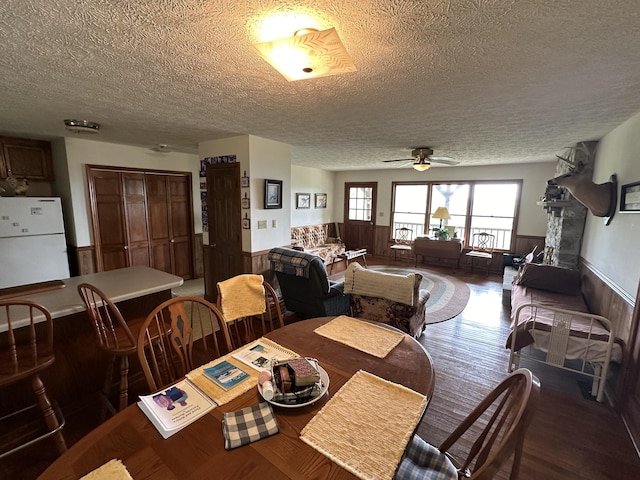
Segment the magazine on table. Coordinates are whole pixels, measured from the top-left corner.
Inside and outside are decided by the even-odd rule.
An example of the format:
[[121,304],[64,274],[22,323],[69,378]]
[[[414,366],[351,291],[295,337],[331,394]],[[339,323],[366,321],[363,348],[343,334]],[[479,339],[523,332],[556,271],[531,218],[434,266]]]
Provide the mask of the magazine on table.
[[271,369],[271,360],[280,361],[287,360],[298,355],[292,352],[280,347],[276,344],[266,341],[263,339],[259,339],[244,347],[243,347],[232,353],[232,357],[259,371]]
[[231,388],[249,378],[249,374],[245,371],[233,364],[225,360],[210,367],[203,369],[204,375],[212,380],[221,387],[226,390]]
[[213,409],[217,404],[202,392],[186,378],[171,386],[165,388],[154,394],[139,397],[138,405],[165,439],[192,423]]

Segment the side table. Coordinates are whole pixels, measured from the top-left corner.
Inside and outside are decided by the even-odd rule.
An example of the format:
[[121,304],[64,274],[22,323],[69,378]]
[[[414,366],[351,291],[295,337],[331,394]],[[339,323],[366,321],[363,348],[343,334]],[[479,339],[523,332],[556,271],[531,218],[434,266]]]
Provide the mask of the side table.
[[365,268],[367,268],[366,258],[367,250],[365,249],[359,249],[355,250],[348,250],[343,253],[336,256],[331,264],[329,271],[330,276],[335,262],[343,259],[346,263],[345,267],[347,267],[350,261],[358,258],[362,258]]

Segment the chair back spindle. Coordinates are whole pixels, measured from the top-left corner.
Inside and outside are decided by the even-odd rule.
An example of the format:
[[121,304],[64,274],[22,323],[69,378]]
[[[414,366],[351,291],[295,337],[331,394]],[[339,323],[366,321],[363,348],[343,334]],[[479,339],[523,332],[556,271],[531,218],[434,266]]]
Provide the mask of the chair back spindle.
[[[228,329],[221,313],[216,306],[199,297],[186,296],[175,297],[164,302],[153,310],[144,321],[137,340],[137,352],[150,392],[154,392],[172,383],[192,370],[196,365],[194,343],[198,344],[198,353],[203,357],[197,359],[197,365],[212,360],[231,350],[231,342]],[[217,337],[219,331],[225,346],[224,352]]]

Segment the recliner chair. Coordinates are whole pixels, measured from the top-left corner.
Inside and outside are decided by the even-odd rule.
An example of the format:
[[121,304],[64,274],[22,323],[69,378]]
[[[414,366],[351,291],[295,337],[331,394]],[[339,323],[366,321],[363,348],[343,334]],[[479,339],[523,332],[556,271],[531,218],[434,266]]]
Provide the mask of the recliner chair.
[[317,317],[342,315],[350,313],[350,302],[349,295],[343,294],[344,282],[332,282],[328,278],[322,257],[293,249],[276,247],[270,250],[268,255],[271,270],[275,272],[287,310],[294,312],[302,319]]

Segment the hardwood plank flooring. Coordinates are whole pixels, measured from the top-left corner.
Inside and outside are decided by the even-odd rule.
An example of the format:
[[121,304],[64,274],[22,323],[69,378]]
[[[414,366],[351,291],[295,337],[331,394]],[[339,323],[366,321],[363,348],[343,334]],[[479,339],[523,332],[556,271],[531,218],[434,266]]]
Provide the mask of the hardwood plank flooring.
[[[530,368],[542,383],[540,405],[527,434],[520,479],[571,480],[575,479],[592,480],[630,478],[640,478],[640,461],[620,418],[610,406],[583,399],[576,375],[556,369],[522,361],[522,366]],[[429,351],[436,369],[436,382],[434,395],[424,419],[418,427],[418,433],[427,441],[437,444],[443,440],[486,394],[507,374],[508,352],[504,347],[509,325],[509,309],[502,305],[501,278],[495,275],[487,278],[482,273],[472,274],[458,270],[453,274],[451,269],[426,266],[429,270],[455,276],[469,285],[471,294],[467,307],[457,318],[440,323],[429,325],[420,341]],[[48,440],[0,462],[0,479],[34,479],[57,457],[53,442]],[[96,408],[68,413],[64,434],[69,446],[94,428],[97,422],[98,412]],[[367,256],[369,265],[390,263],[388,259]],[[337,264],[331,279],[337,279],[344,275],[344,268]],[[502,480],[509,479],[509,464],[495,478]],[[394,261],[394,265],[414,268],[411,264]]]
[[[538,410],[527,433],[519,479],[570,480],[595,480],[629,478],[640,478],[640,459],[618,414],[607,404],[584,399],[578,385],[579,375],[524,360],[520,366],[529,368],[541,381],[541,396]],[[508,350],[504,348],[510,325],[510,308],[502,306],[502,278],[496,275],[485,277],[483,273],[471,273],[460,270],[424,265],[427,269],[454,276],[469,285],[471,293],[468,305],[458,317],[444,322],[428,325],[420,341],[431,355],[436,373],[434,396],[417,433],[428,442],[438,445],[482,399],[485,395],[507,375]],[[501,480],[509,479],[510,463],[495,478]],[[389,260],[368,257],[368,265],[387,264]],[[412,269],[413,265],[399,262],[391,263]],[[343,272],[332,275],[331,279],[339,279]]]

